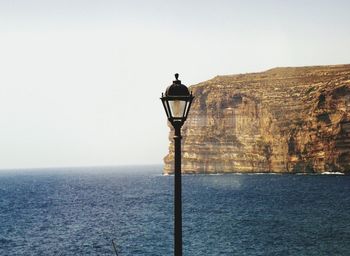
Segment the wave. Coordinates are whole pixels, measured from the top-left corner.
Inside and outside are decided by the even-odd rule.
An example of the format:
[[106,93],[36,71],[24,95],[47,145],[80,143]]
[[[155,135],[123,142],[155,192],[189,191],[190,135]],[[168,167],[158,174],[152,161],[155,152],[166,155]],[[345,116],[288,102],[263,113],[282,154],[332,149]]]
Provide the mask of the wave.
[[344,175],[344,173],[340,172],[323,172],[320,174],[325,175]]

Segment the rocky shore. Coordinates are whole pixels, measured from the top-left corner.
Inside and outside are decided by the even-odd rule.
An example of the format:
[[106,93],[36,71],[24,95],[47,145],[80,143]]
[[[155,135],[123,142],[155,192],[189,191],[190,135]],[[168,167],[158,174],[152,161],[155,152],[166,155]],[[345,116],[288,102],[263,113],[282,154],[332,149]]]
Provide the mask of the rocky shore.
[[[296,67],[276,68],[259,73],[255,73],[220,76],[190,87],[195,97],[189,116],[182,130],[183,137],[182,144],[182,172],[187,173],[265,172],[294,173],[350,172],[350,65]],[[170,142],[169,153],[164,159],[164,174],[173,173],[173,144],[171,131],[169,136]]]

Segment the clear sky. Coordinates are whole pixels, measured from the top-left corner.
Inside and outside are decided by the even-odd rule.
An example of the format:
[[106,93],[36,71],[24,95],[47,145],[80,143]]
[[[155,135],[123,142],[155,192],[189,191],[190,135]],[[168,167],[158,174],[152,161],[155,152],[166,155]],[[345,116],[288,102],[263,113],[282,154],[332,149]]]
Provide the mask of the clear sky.
[[324,65],[350,63],[350,1],[307,1],[271,1],[255,0],[177,1],[155,0],[142,1],[124,0],[0,0],[0,169],[9,168],[135,164],[160,164],[168,149],[168,130],[165,114],[159,99],[160,95],[172,82],[174,73],[178,72],[183,83],[189,85],[204,81],[218,75],[261,71],[278,66]]

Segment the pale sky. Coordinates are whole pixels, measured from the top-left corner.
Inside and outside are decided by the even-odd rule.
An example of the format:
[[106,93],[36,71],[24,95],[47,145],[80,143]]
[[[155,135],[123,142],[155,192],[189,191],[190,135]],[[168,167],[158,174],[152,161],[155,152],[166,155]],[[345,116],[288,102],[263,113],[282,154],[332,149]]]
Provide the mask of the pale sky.
[[165,114],[159,99],[160,95],[174,79],[174,73],[178,72],[183,83],[187,85],[198,83],[219,75],[262,71],[278,66],[326,65],[350,63],[350,1],[265,1],[261,0],[229,1],[182,1],[150,0],[146,1],[90,0],[0,0],[0,169],[46,167],[151,164],[161,163],[168,150],[168,130]]

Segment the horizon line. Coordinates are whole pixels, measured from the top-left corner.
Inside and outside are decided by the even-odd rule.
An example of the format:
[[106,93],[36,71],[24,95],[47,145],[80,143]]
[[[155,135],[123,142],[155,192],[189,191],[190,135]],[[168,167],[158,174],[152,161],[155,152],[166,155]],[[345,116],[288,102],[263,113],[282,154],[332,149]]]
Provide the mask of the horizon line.
[[124,167],[131,167],[150,166],[161,166],[165,164],[163,163],[154,163],[150,164],[130,164],[110,165],[96,165],[68,166],[57,166],[37,167],[21,167],[15,168],[17,167],[11,168],[0,168],[0,172],[5,171],[10,171],[39,170],[61,169],[63,170],[66,169],[70,169],[97,168],[114,168],[119,167],[117,168]]

